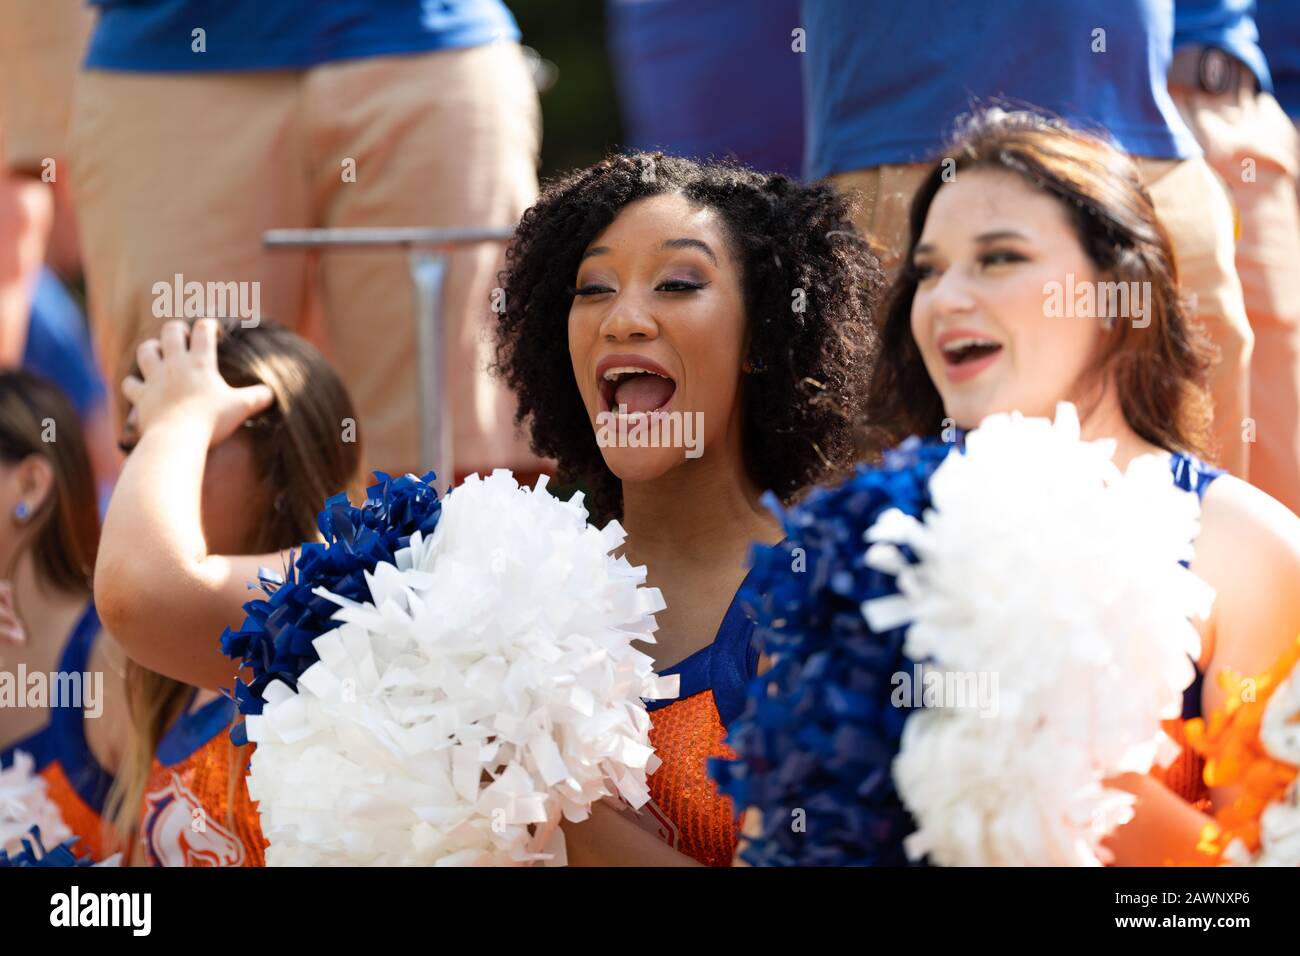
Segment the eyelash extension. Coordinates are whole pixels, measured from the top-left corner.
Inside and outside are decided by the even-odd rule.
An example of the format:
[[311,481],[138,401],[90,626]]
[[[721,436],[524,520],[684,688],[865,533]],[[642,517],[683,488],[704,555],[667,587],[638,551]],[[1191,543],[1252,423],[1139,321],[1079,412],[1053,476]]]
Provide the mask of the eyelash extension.
[[568,291],[571,296],[582,296],[602,294],[612,291],[606,287],[591,284],[581,287],[570,287]]
[[124,440],[119,440],[117,443],[117,447],[124,455],[128,455],[135,449],[135,443],[129,443]]
[[[661,283],[660,291],[673,292],[696,291],[707,287],[711,283],[707,282],[696,282],[685,280],[672,280],[667,282]],[[672,286],[677,288],[666,288]]]

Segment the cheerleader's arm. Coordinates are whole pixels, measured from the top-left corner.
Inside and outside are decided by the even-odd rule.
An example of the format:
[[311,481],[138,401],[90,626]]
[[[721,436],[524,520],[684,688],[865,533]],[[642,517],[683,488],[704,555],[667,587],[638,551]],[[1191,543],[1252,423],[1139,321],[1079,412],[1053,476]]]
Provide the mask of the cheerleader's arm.
[[238,665],[222,653],[219,638],[225,626],[238,627],[243,619],[242,605],[251,598],[246,582],[257,580],[259,567],[282,568],[285,560],[280,554],[239,556],[209,554],[202,526],[202,481],[209,448],[228,438],[244,420],[267,406],[273,397],[265,386],[230,388],[216,369],[217,323],[200,319],[190,335],[184,322],[166,322],[158,339],[142,343],[138,356],[143,379],[128,378],[122,390],[132,405],[139,438],[120,475],[107,510],[95,571],[95,600],[102,622],[127,653],[143,666],[193,686],[214,689],[232,686]]
[[701,866],[696,860],[672,848],[641,827],[601,801],[597,801],[592,807],[591,817],[581,823],[562,822],[569,866],[629,866],[658,867]]
[[[1227,691],[1217,677],[1227,668],[1245,677],[1265,673],[1293,643],[1300,632],[1300,518],[1263,492],[1228,475],[1213,482],[1204,499],[1202,525],[1191,569],[1216,589],[1216,597],[1205,649],[1202,713],[1207,716],[1227,705]],[[1211,800],[1216,811],[1239,797],[1239,787],[1210,787]]]
[[1117,866],[1213,866],[1214,859],[1197,849],[1206,826],[1212,823],[1211,819],[1152,777],[1138,774],[1125,774],[1105,782],[1110,786],[1135,794],[1134,818],[1114,831],[1103,843],[1113,854],[1113,864]]
[[[1206,629],[1202,668],[1206,674],[1201,711],[1207,715],[1225,707],[1225,691],[1216,677],[1225,667],[1245,676],[1265,672],[1300,633],[1300,519],[1271,497],[1229,475],[1217,479],[1206,494],[1192,570],[1215,589],[1216,597],[1210,624]],[[1152,777],[1128,774],[1108,782],[1137,796],[1134,820],[1116,830],[1107,843],[1118,865],[1209,865],[1214,859],[1196,848],[1214,821]],[[1211,804],[1217,811],[1239,797],[1239,787],[1210,787]]]

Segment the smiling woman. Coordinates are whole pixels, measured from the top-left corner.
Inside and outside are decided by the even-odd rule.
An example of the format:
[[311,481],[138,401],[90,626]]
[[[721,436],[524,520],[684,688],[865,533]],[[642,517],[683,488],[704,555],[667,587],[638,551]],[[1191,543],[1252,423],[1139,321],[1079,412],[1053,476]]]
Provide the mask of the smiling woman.
[[[949,149],[950,159],[935,165],[913,199],[908,257],[890,295],[870,402],[870,420],[886,446],[910,435],[938,436],[950,427],[974,428],[988,415],[1017,411],[1029,416],[1049,416],[1058,401],[1078,404],[1084,440],[1113,439],[1121,468],[1140,455],[1159,455],[1169,462],[1177,486],[1202,498],[1201,525],[1190,567],[1217,595],[1210,617],[1199,623],[1202,646],[1197,677],[1184,696],[1184,721],[1223,706],[1226,692],[1214,677],[1226,668],[1246,675],[1264,672],[1292,643],[1300,627],[1300,520],[1268,495],[1196,458],[1207,453],[1211,409],[1206,383],[1213,358],[1204,329],[1183,310],[1170,240],[1131,160],[1108,142],[1033,113],[993,110],[974,116]],[[1205,862],[1195,851],[1209,809],[1226,806],[1237,794],[1228,787],[1207,788],[1201,759],[1186,745],[1179,759],[1161,773],[1112,781],[1138,795],[1136,818],[1116,832],[1112,847],[1119,863]],[[1119,282],[1141,290],[1125,315],[1094,308],[1058,310],[1052,297],[1061,287],[1092,287],[1094,305]],[[1183,737],[1183,721],[1174,721],[1170,733]]]
[[[770,488],[784,499],[854,460],[855,424],[869,378],[870,311],[883,283],[876,262],[848,219],[849,204],[823,187],[802,187],[779,175],[767,176],[727,165],[707,166],[659,154],[618,155],[549,185],[538,203],[523,215],[502,276],[506,306],[498,322],[498,369],[519,398],[518,420],[529,425],[534,449],[557,460],[566,476],[581,479],[593,489],[596,509],[607,517],[622,513],[621,476],[599,447],[593,427],[596,412],[616,409],[615,388],[639,404],[655,398],[680,411],[715,388],[737,392],[744,363],[750,372],[741,400],[747,470],[760,488]],[[691,382],[674,378],[685,371],[668,335],[651,348],[603,350],[583,369],[570,348],[590,349],[581,339],[610,332],[592,325],[603,314],[628,341],[649,342],[647,330],[627,327],[666,310],[679,319],[677,330],[707,345]],[[637,371],[662,374],[673,386],[648,383]],[[595,361],[617,362],[630,350],[636,361],[596,369]],[[713,439],[722,422],[705,420]]]
[[[989,413],[1014,410],[1049,417],[1059,399],[1075,401],[1092,420],[1114,419],[1149,445],[1209,454],[1211,407],[1205,381],[1213,359],[1207,333],[1188,315],[1181,301],[1171,245],[1133,161],[1099,138],[1033,114],[991,110],[971,118],[944,163],[936,165],[916,193],[911,213],[911,240],[904,268],[891,290],[880,341],[879,373],[873,381],[870,419],[885,447],[911,434],[939,435],[949,422],[971,428]],[[1120,316],[1103,309],[1058,309],[1059,286],[1103,292],[1118,283],[1143,290]]]
[[[591,487],[595,515],[621,518],[628,535],[624,554],[635,564],[645,564],[667,602],[651,654],[660,673],[680,676],[680,698],[652,706],[653,744],[664,763],[651,779],[652,804],[635,818],[598,806],[589,822],[566,828],[572,864],[728,865],[734,852],[737,827],[729,799],[719,797],[706,772],[708,758],[724,754],[726,725],[739,713],[745,683],[758,669],[751,622],[733,596],[744,576],[750,542],[779,540],[780,527],[759,501],[766,489],[788,502],[813,483],[833,478],[860,454],[857,430],[870,377],[871,313],[881,282],[878,264],[850,223],[848,201],[829,189],[725,165],[704,165],[659,154],[618,155],[551,185],[520,221],[503,276],[506,307],[498,326],[498,369],[514,390],[535,451],[558,461],[562,473]],[[682,437],[682,443],[632,440],[643,430]]]

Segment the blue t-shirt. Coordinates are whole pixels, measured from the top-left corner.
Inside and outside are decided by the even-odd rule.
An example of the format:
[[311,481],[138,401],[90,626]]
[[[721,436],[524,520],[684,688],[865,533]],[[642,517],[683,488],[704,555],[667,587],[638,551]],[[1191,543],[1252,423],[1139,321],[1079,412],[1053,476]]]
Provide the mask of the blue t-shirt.
[[1255,0],[1175,0],[1175,50],[1186,45],[1201,45],[1219,48],[1235,56],[1251,69],[1263,90],[1272,92],[1272,82],[1264,53],[1260,48],[1255,16]]
[[30,313],[30,320],[22,364],[24,368],[37,372],[60,387],[72,402],[84,421],[90,411],[104,404],[106,397],[105,387],[98,369],[84,317],[78,305],[50,270],[43,267],[37,282]]
[[802,11],[808,51],[803,55],[806,123],[805,169],[810,178],[885,164],[925,161],[938,155],[951,134],[955,118],[998,97],[1015,106],[1035,106],[1089,129],[1105,128],[1121,147],[1134,155],[1184,159],[1201,153],[1169,96],[1166,82],[1173,42],[1173,0],[1108,0],[1104,3],[1082,3],[1077,0],[998,0],[989,3],[935,0],[804,0]]
[[660,149],[671,154],[700,159],[732,157],[756,169],[780,172],[796,178],[801,172],[803,143],[803,109],[799,55],[792,50],[791,32],[800,25],[798,0],[608,0],[608,33],[611,62],[617,77],[628,144],[637,149]]
[[1291,117],[1300,120],[1300,0],[1260,0],[1255,17],[1263,50],[1270,68],[1274,94],[1282,106]]
[[101,11],[85,60],[86,67],[130,71],[186,72],[304,68],[332,61],[482,45],[499,39],[517,41],[520,35],[512,15],[501,0],[88,0]]

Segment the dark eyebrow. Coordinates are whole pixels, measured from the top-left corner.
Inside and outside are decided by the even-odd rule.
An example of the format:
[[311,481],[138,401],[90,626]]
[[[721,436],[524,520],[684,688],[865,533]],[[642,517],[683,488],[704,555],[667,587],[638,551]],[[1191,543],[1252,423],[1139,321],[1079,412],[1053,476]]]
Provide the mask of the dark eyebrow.
[[712,261],[715,266],[718,264],[716,256],[711,248],[708,244],[701,240],[690,238],[679,238],[667,240],[661,243],[661,248],[675,249],[686,248],[696,248],[702,251]]
[[[974,239],[977,244],[989,244],[997,241],[1010,239],[1012,240],[1029,241],[1025,235],[1014,230],[999,230],[981,234]],[[921,255],[935,253],[935,247],[927,242],[914,247],[913,255]]]
[[[677,249],[682,248],[696,248],[702,251],[717,266],[717,260],[716,255],[708,244],[701,240],[690,238],[667,239],[661,244],[661,248]],[[583,254],[580,261],[589,257],[602,255],[610,252],[609,247],[601,246],[588,248]]]

